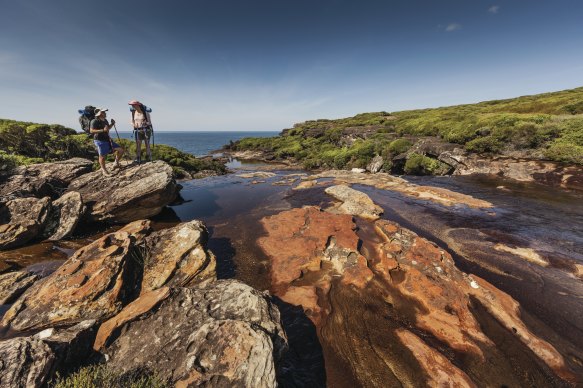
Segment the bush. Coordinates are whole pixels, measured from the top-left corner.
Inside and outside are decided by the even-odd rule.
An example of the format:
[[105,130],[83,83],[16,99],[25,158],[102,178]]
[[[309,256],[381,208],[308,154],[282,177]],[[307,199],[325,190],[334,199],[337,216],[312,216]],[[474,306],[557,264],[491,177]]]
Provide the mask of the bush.
[[465,147],[468,151],[472,152],[481,153],[493,153],[498,152],[502,150],[503,144],[499,140],[492,136],[485,136],[487,137],[478,138],[471,141],[467,143]]
[[412,144],[411,142],[405,139],[400,138],[393,141],[389,144],[388,149],[390,153],[394,155],[398,155],[406,152],[411,148]]
[[553,143],[549,148],[544,151],[545,156],[551,160],[563,163],[572,163],[576,164],[583,165],[583,146],[573,144],[565,143]]
[[85,367],[70,375],[65,377],[58,376],[57,379],[51,386],[55,388],[82,388],[105,387],[130,388],[162,388],[171,387],[168,383],[154,374],[142,371],[132,373],[123,375],[111,371],[107,366],[103,365],[94,365]]
[[440,167],[440,163],[436,160],[420,154],[412,153],[408,158],[405,164],[404,169],[404,173],[411,175],[433,175]]

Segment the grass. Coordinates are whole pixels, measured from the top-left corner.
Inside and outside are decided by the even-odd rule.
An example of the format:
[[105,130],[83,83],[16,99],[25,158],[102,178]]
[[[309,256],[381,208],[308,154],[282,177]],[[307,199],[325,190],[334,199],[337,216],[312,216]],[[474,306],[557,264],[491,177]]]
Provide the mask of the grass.
[[94,365],[84,367],[76,372],[64,377],[57,376],[57,380],[48,386],[55,388],[90,388],[105,387],[128,388],[166,388],[171,386],[166,381],[154,374],[143,372],[138,372],[130,374],[122,375],[113,371],[104,364]]
[[[376,155],[382,155],[386,160],[408,151],[415,139],[426,136],[433,136],[458,145],[471,153],[498,155],[518,151],[526,151],[543,158],[561,163],[583,165],[583,87],[574,89],[504,100],[487,101],[482,103],[388,113],[384,112],[363,113],[352,117],[334,120],[313,120],[298,124],[292,128],[284,130],[280,136],[269,138],[245,138],[234,144],[234,150],[259,150],[273,154],[274,159],[291,159],[302,163],[305,168],[340,168],[363,167]],[[419,164],[429,167],[428,161],[414,156],[415,162],[409,163],[410,171],[418,171]],[[388,162],[384,169],[390,169],[392,164]],[[440,167],[430,170],[441,171]],[[420,169],[426,172],[427,168]]]

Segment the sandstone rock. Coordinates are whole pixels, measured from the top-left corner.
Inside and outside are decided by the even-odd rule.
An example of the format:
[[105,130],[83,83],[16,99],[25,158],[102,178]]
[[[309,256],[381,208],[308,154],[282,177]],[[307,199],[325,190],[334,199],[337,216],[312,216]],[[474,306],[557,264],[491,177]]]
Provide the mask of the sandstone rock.
[[352,168],[351,171],[353,173],[361,174],[367,171],[365,170],[367,169],[359,168]]
[[162,209],[176,198],[178,191],[178,187],[173,177],[172,168],[162,160],[133,166],[126,166],[118,173],[110,177],[103,177],[100,171],[93,172],[82,176],[72,181],[67,190],[80,192],[84,204],[89,208],[88,217],[90,221],[104,221],[114,223],[124,223],[151,217],[159,213]]
[[41,199],[31,198],[17,198],[0,204],[0,250],[12,248],[23,245],[40,235],[44,227],[51,204],[50,198],[46,197]]
[[333,178],[335,184],[358,184],[376,187],[383,190],[396,191],[408,196],[438,203],[447,206],[454,206],[460,204],[475,208],[490,208],[494,206],[489,202],[471,197],[471,196],[436,187],[428,186],[422,186],[411,183],[401,178],[384,173],[378,173],[373,176],[341,170],[331,170],[310,176],[311,180],[326,178]]
[[335,186],[331,186],[325,189],[325,192],[342,202],[335,210],[341,213],[348,214],[374,220],[378,219],[383,212],[383,209],[372,201],[369,196],[359,191],[353,189],[345,185],[337,185]]
[[258,172],[254,172],[238,174],[237,177],[246,178],[270,178],[276,176],[276,174],[271,172],[257,171]]
[[374,174],[380,171],[383,166],[384,162],[382,156],[378,155],[376,155],[367,166],[366,170]]
[[72,191],[53,201],[51,209],[43,235],[47,237],[48,240],[54,241],[63,239],[70,235],[75,229],[84,212],[84,207],[81,196],[78,192]]
[[0,386],[7,388],[38,387],[42,386],[50,381],[50,374],[55,360],[55,356],[53,352],[47,344],[40,340],[27,337],[23,337],[0,341]]
[[[172,289],[162,288],[143,295],[119,314],[124,318],[113,323],[106,322],[99,331],[95,347],[105,355],[111,368],[122,373],[145,367],[156,371],[162,377],[179,387],[196,386],[218,386],[272,387],[276,385],[274,358],[276,364],[286,347],[286,339],[279,322],[279,312],[269,301],[267,296],[239,282],[231,280],[214,282],[207,285],[191,289],[183,288]],[[145,308],[139,307],[143,298],[151,298],[149,302],[144,303]],[[126,313],[130,308],[135,311]]]
[[40,278],[40,277],[29,272],[21,271],[16,271],[0,275],[0,305],[13,303],[20,295],[36,281]]
[[48,196],[54,198],[59,197],[72,180],[84,174],[91,172],[93,164],[90,160],[79,158],[74,158],[65,161],[50,163],[33,164],[33,165],[18,167],[12,171],[12,175],[0,179],[0,197],[27,197],[29,196],[42,197]]
[[216,260],[212,252],[206,250],[206,244],[208,240],[208,232],[202,221],[191,221],[177,226],[159,231],[152,234],[145,239],[145,246],[144,273],[142,283],[142,293],[164,286],[170,286],[174,287],[192,285],[208,279],[215,279]]
[[31,330],[75,324],[87,319],[104,320],[114,315],[137,294],[136,285],[141,272],[141,265],[136,258],[136,241],[149,232],[149,223],[138,221],[125,227],[114,233],[108,234],[79,250],[55,272],[37,283],[27,290],[6,313],[1,324],[16,330]]
[[494,246],[496,250],[510,253],[534,264],[544,267],[548,266],[549,262],[538,254],[537,252],[530,248],[516,247],[510,247],[499,243]]

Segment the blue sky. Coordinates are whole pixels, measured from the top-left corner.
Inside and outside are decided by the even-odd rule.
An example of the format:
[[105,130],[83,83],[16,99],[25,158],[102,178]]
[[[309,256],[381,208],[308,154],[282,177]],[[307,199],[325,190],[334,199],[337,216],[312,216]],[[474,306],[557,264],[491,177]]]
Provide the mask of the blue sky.
[[392,111],[475,102],[583,86],[583,0],[530,1],[516,0],[485,1],[477,0],[374,1],[320,0],[303,1],[255,0],[129,1],[0,0],[0,117],[28,121],[58,123],[78,129],[76,110],[87,104],[108,107],[120,130],[130,129],[127,101],[136,98],[153,107],[152,117],[156,130],[279,130],[308,119],[344,117],[371,111]]

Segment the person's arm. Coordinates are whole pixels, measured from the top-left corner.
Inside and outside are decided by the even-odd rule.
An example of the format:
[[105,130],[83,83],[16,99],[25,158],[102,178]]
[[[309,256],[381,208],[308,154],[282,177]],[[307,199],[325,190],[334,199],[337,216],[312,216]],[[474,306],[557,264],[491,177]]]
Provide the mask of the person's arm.
[[115,121],[113,118],[111,121],[111,124],[106,124],[106,126],[102,129],[98,129],[91,127],[90,129],[90,133],[96,134],[97,133],[104,133],[109,132],[112,127],[114,126],[115,122]]

